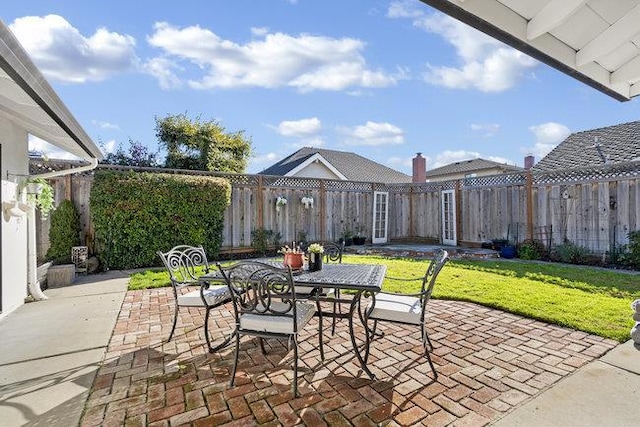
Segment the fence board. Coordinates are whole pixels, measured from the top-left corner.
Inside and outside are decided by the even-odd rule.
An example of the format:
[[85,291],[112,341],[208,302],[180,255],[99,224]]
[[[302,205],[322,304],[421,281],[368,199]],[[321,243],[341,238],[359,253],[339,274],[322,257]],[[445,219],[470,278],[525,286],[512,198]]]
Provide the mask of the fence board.
[[[251,246],[251,232],[260,227],[280,233],[284,242],[299,241],[300,232],[305,232],[307,240],[338,240],[345,230],[355,231],[356,226],[362,226],[367,237],[372,238],[373,191],[389,191],[388,236],[390,240],[413,238],[441,238],[441,190],[456,188],[456,182],[390,185],[305,178],[243,175],[222,175],[232,182],[232,199],[224,215],[223,245],[227,248],[242,248]],[[629,166],[606,167],[596,171],[573,171],[533,175],[531,191],[533,228],[536,236],[545,236],[552,229],[551,239],[557,244],[566,238],[595,252],[605,252],[611,243],[626,244],[626,234],[640,227],[640,162]],[[458,231],[461,241],[478,244],[487,240],[506,237],[508,229],[511,239],[525,240],[527,226],[527,192],[525,174],[514,174],[480,179],[461,180],[457,199],[460,214]],[[89,204],[92,176],[84,174],[68,180],[63,178],[52,180],[55,185],[57,201],[69,193],[81,217],[83,243],[91,244],[93,233]],[[38,251],[41,256],[48,246],[48,223],[40,221],[38,225]],[[275,203],[278,196],[287,197],[288,205],[277,212]],[[303,196],[314,197],[314,206],[307,210],[300,201]]]

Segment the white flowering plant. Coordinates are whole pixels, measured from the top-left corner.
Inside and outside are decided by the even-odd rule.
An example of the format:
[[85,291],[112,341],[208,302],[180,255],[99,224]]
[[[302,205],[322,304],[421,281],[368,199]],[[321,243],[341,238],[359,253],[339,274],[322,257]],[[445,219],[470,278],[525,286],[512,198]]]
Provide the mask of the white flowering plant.
[[321,244],[317,243],[314,243],[310,244],[307,250],[310,253],[316,253],[320,254],[324,253],[324,248]]
[[276,210],[278,211],[283,207],[287,205],[287,200],[285,197],[281,196],[278,196],[276,200]]
[[307,210],[308,209],[313,207],[314,200],[313,197],[309,196],[306,196],[301,198],[301,202]]

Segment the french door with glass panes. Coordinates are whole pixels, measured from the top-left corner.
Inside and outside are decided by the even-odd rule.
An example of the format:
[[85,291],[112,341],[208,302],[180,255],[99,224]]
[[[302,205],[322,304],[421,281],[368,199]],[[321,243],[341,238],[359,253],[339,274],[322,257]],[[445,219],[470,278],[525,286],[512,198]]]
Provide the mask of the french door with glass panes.
[[456,227],[455,194],[454,190],[446,190],[442,192],[441,198],[442,204],[442,243],[446,245],[457,246]]
[[379,243],[387,243],[388,214],[388,202],[389,192],[374,192],[373,226],[373,230],[372,243],[376,244]]

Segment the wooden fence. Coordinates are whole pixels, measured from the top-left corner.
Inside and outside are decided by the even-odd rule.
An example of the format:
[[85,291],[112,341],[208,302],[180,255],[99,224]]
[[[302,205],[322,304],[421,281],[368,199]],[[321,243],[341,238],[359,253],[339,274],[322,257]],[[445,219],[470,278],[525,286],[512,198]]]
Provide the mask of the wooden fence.
[[[223,237],[223,250],[236,250],[251,247],[251,232],[259,228],[280,233],[283,242],[298,241],[302,232],[308,240],[338,240],[346,230],[353,231],[359,226],[370,241],[372,235],[374,191],[389,193],[388,236],[389,241],[407,240],[440,242],[442,233],[441,196],[443,190],[455,190],[458,244],[476,246],[487,240],[499,238],[520,242],[530,237],[556,244],[568,240],[599,254],[610,250],[613,244],[628,243],[627,232],[640,229],[640,161],[611,166],[551,173],[518,173],[421,184],[382,184],[306,178],[249,175],[210,174],[227,178],[232,184],[232,201],[225,214]],[[54,179],[57,201],[65,197],[73,200],[80,214],[83,230],[83,243],[91,247],[93,239],[89,202],[92,174]],[[39,221],[39,255],[45,254],[48,246],[48,221]],[[189,171],[172,171],[164,169],[134,168],[141,171],[199,174],[210,173]],[[302,197],[313,197],[313,207],[306,208],[301,201]],[[276,204],[278,197],[285,197],[288,203],[278,210]],[[119,169],[112,166],[98,166],[102,168]]]

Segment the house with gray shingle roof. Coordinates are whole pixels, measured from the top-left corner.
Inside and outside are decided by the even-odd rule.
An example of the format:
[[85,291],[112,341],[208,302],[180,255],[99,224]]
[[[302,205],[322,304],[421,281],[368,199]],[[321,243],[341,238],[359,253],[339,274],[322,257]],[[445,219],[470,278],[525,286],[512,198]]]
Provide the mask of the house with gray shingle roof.
[[496,175],[500,174],[518,172],[525,170],[517,166],[509,165],[505,163],[501,163],[479,158],[452,163],[426,171],[426,181],[436,181],[455,180],[473,177]]
[[304,147],[257,174],[264,175],[332,179],[365,182],[392,183],[408,183],[412,182],[412,177],[354,153],[334,150],[321,149],[313,147]]
[[557,146],[533,167],[534,171],[546,172],[555,170],[591,167],[635,161],[640,161],[640,120],[616,125],[573,133]]

